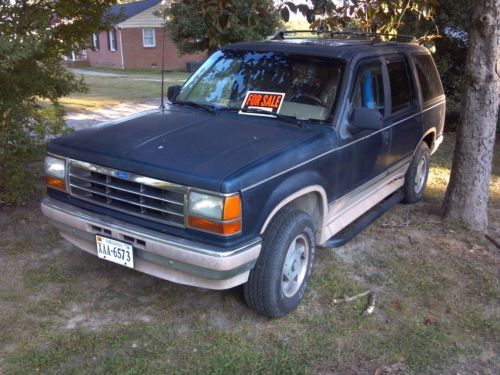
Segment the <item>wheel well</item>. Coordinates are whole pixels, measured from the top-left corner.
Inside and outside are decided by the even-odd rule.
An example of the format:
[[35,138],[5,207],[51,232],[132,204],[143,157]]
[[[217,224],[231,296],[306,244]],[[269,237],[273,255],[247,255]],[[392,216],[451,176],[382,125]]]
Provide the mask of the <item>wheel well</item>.
[[428,146],[430,150],[432,150],[434,143],[435,137],[435,133],[432,131],[424,137],[423,142],[425,142]]
[[323,219],[323,209],[322,200],[320,194],[316,192],[311,192],[298,197],[289,203],[284,207],[292,207],[303,211],[310,215],[312,219],[316,232],[320,231],[322,227]]

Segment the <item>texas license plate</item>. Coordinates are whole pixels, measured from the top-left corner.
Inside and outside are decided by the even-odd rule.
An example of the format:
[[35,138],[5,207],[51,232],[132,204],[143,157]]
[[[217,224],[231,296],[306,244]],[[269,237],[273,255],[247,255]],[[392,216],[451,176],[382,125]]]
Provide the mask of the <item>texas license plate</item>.
[[130,268],[134,268],[133,248],[130,244],[119,241],[109,238],[103,237],[99,235],[96,235],[97,254],[99,258],[107,260]]

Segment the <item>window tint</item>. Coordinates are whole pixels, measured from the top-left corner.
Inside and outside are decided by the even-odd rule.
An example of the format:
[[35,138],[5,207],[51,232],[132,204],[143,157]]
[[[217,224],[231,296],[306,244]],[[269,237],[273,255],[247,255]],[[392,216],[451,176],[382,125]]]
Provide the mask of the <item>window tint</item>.
[[377,109],[384,115],[385,102],[384,97],[384,91],[382,73],[380,63],[371,63],[362,66],[358,69],[354,92],[352,99],[352,108],[364,108]]
[[344,65],[343,61],[335,59],[270,52],[238,51],[227,50],[214,53],[185,84],[176,98],[177,101],[189,101],[212,106],[221,109],[239,111],[248,91],[259,91],[284,93],[283,101],[279,114],[294,117],[304,120],[316,120],[323,121],[327,120],[335,105]]
[[424,102],[432,99],[443,94],[443,91],[441,83],[440,78],[437,71],[431,56],[429,55],[415,55],[414,59]]
[[392,104],[392,113],[399,111],[411,105],[412,101],[412,93],[409,72],[407,64],[405,60],[394,62],[389,62],[387,65],[390,83]]

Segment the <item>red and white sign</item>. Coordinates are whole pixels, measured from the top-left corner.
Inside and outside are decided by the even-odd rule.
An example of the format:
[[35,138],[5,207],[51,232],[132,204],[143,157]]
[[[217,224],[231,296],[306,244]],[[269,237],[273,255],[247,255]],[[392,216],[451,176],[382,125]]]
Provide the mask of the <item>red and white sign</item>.
[[[266,111],[270,113],[270,115],[279,113],[284,99],[285,95],[284,93],[273,92],[255,91],[248,91],[242,104],[240,114],[251,114],[251,109],[257,109]],[[249,113],[244,112],[250,110]]]

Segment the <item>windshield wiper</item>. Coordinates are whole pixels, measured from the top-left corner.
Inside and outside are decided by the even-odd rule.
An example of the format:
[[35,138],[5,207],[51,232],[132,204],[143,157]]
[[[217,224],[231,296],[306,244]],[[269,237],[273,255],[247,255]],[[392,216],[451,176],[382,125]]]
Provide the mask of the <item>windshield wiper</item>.
[[193,101],[174,101],[171,103],[176,104],[190,106],[197,108],[199,108],[211,113],[211,114],[215,114],[215,111],[213,107],[209,105],[203,104],[198,103]]
[[296,118],[296,117],[279,114],[270,112],[263,109],[255,108],[249,108],[245,110],[238,109],[234,108],[224,107],[222,108],[214,108],[218,111],[240,112],[244,113],[253,114],[259,114],[266,115],[263,117],[273,118],[288,122],[291,122],[300,126],[303,126],[302,121]]

